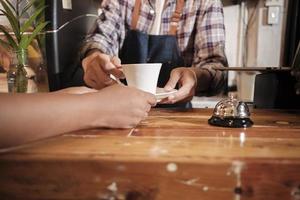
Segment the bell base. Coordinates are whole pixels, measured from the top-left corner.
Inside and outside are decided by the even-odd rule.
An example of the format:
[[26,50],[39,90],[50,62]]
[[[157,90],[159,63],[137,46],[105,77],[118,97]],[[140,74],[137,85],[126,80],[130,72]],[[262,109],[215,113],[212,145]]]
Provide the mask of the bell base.
[[213,116],[208,120],[209,125],[224,127],[237,128],[244,128],[251,127],[253,125],[253,121],[249,118],[237,118],[231,117],[223,118],[223,119],[219,117]]

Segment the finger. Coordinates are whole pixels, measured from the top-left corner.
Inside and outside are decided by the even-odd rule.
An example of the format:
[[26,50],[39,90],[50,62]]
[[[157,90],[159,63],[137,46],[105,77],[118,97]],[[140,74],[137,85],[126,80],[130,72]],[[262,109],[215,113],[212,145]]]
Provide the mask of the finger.
[[90,79],[86,81],[86,83],[89,87],[99,90],[103,88],[98,87],[98,86],[94,79]]
[[124,75],[121,69],[121,62],[119,58],[115,57],[114,56],[111,60],[110,57],[111,56],[104,54],[98,54],[97,60],[98,60],[99,65],[106,74],[113,74],[115,77],[120,78],[124,78]]
[[112,56],[111,62],[118,68],[122,67],[121,66],[121,61],[118,57],[114,56],[113,58]]
[[101,54],[100,52],[96,52],[83,59],[82,64],[83,69],[86,74],[90,69],[94,67],[94,65],[101,66],[98,64],[99,62],[97,58],[99,54]]
[[151,105],[151,106],[155,106],[157,102],[157,101],[154,95],[150,93],[147,92],[139,91],[143,93],[143,96],[147,99],[147,103]]
[[94,66],[93,64],[93,69],[92,69],[94,74],[96,75],[97,80],[97,84],[101,85],[105,84],[103,85],[109,85],[113,84],[113,80],[110,77],[108,73],[107,75],[106,71],[105,73],[99,64],[98,61],[97,64],[96,62]]
[[118,57],[114,56],[111,60],[112,64],[115,65],[116,68],[111,70],[110,69],[110,73],[114,75],[117,78],[123,78],[125,77],[123,73],[123,71],[121,65],[121,61]]
[[156,103],[161,104],[169,104],[170,102],[168,99],[168,97],[161,99]]
[[96,74],[90,73],[88,71],[88,73],[84,75],[84,82],[90,87],[97,89],[101,89],[102,88],[98,88],[97,83],[95,80],[97,79],[95,75]]
[[150,104],[146,104],[145,109],[145,110],[147,113],[150,112],[151,108],[151,105]]
[[117,83],[118,82],[111,78],[110,74],[104,72],[102,68],[96,60],[92,68],[90,73],[91,73],[95,74],[96,78],[95,80],[98,86],[97,87],[97,88],[101,88],[112,85]]
[[167,91],[169,91],[175,88],[176,86],[176,85],[180,79],[181,78],[181,74],[179,70],[173,70],[170,75],[170,79],[169,80],[165,86],[164,89]]
[[177,92],[173,94],[168,97],[168,101],[171,103],[175,103],[179,101],[181,101],[191,96],[192,95],[190,95],[193,88],[193,86],[189,84],[184,84]]
[[92,79],[96,84],[98,89],[99,88],[104,87],[103,79],[101,69],[97,63],[96,62],[92,62],[94,63],[89,68],[87,72],[87,75],[91,77],[89,78]]
[[114,68],[116,69],[109,70],[109,72],[107,73],[114,75],[116,78],[121,79],[125,78],[124,74],[121,68]]
[[89,56],[83,59],[82,62],[82,67],[85,73],[88,71],[90,64],[93,60],[92,54],[91,56]]
[[148,103],[152,106],[156,106],[157,102],[157,101],[154,95],[150,94],[152,95],[148,98]]
[[100,64],[100,65],[105,72],[109,72],[111,70],[115,69],[116,67],[111,61],[110,56],[105,54],[98,54],[98,57],[97,57]]

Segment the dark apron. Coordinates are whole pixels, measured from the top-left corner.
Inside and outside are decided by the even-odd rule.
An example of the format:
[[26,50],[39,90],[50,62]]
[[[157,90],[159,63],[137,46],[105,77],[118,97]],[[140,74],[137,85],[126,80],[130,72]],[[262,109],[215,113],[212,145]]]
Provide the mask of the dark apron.
[[[173,25],[171,26],[169,35],[149,35],[136,30],[140,7],[141,0],[136,0],[134,9],[132,22],[131,29],[127,33],[121,50],[119,56],[123,64],[142,63],[162,63],[162,67],[160,73],[158,82],[158,86],[163,88],[168,81],[172,70],[177,67],[183,67],[184,63],[183,59],[180,53],[177,41],[176,34],[177,25],[181,15],[184,2],[183,0],[177,1],[176,10],[173,15],[171,21]],[[181,103],[166,105],[158,105],[158,107],[171,107],[190,108],[192,103],[188,102],[189,103]]]

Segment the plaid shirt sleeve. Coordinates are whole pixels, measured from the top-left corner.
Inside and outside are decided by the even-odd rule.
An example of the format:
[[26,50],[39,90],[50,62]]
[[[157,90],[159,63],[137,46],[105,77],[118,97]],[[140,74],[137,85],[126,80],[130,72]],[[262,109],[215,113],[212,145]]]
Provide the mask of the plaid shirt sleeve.
[[82,59],[90,50],[97,49],[104,53],[109,55],[114,56],[118,55],[118,52],[121,44],[124,39],[125,35],[124,10],[125,7],[117,0],[105,0],[102,4],[102,12],[97,19],[96,24],[95,30],[92,34],[88,35],[82,47],[81,52]]
[[208,0],[205,5],[200,11],[199,17],[197,25],[197,30],[195,38],[194,48],[195,52],[194,51],[193,67],[200,67],[208,71],[211,76],[210,86],[207,91],[198,91],[198,93],[202,93],[208,96],[214,95],[219,92],[223,87],[225,83],[226,79],[226,73],[224,72],[212,69],[213,66],[219,66],[226,67],[228,66],[226,57],[225,52],[225,30],[224,21],[223,8],[222,4],[220,0]]

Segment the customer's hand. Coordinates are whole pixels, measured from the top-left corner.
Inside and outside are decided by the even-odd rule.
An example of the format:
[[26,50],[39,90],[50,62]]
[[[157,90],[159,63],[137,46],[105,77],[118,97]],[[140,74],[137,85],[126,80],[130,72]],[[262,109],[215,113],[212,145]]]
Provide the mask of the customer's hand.
[[175,88],[178,83],[179,88],[178,92],[175,93],[164,99],[159,103],[164,104],[173,104],[177,102],[187,102],[191,100],[195,94],[195,90],[197,83],[197,78],[195,73],[192,68],[180,67],[182,68],[177,68],[173,69],[170,75],[170,78],[168,82],[165,86],[164,88],[166,91],[170,91]]
[[110,74],[114,75],[117,78],[123,78],[124,76],[122,71],[121,70],[121,62],[119,58],[117,57],[112,57],[112,58],[108,55],[104,54],[97,50],[96,50],[92,52],[82,61],[82,65],[84,72],[84,80],[87,85],[93,88],[98,90],[116,83],[116,81],[111,78]]
[[[147,117],[152,105],[155,106],[156,102],[155,96],[137,89],[117,84],[114,85],[107,87],[103,89],[98,92],[98,98],[94,99],[91,101],[87,102],[90,106],[93,112],[98,109],[97,114],[98,117],[94,118],[95,122],[94,123],[96,126],[112,128],[131,128],[136,126],[139,122]],[[95,92],[88,95],[92,96],[91,97],[95,96]]]

